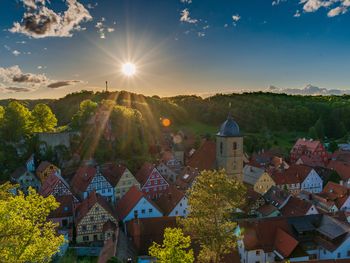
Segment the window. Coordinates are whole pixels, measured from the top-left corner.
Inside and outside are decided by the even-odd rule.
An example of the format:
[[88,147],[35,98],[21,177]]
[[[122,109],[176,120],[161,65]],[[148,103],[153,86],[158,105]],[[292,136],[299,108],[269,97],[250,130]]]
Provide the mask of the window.
[[97,229],[97,225],[93,225],[93,230],[96,231]]
[[105,193],[105,189],[102,189],[102,193],[104,194]]
[[149,210],[149,213],[152,213],[153,211],[153,209],[151,207]]
[[89,236],[83,236],[83,241],[89,241]]
[[105,215],[103,215],[101,216],[102,220],[105,220]]
[[220,142],[220,154],[223,155],[223,142]]
[[178,215],[178,211],[176,209],[175,214],[176,215]]
[[94,221],[94,217],[92,215],[90,218],[90,221]]
[[82,225],[82,230],[84,231],[88,230],[87,229],[86,225]]
[[341,253],[339,251],[337,254],[337,258],[340,258],[341,257]]
[[256,255],[260,255],[260,251],[258,249],[256,252]]
[[145,214],[145,209],[142,209],[141,212],[143,214]]
[[138,210],[134,210],[134,218],[137,218],[138,216]]
[[347,251],[347,256],[350,257],[350,250]]
[[237,150],[237,142],[233,142],[233,150]]
[[180,203],[180,207],[182,207],[182,203]]

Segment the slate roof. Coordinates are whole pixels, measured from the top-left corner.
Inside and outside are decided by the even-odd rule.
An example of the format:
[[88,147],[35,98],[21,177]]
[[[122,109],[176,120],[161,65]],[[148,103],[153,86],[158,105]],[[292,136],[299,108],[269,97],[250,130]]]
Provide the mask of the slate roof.
[[248,184],[253,185],[256,183],[265,171],[264,169],[256,167],[249,165],[245,165],[243,169],[243,181]]
[[283,190],[275,186],[272,186],[263,196],[266,201],[275,206],[281,208],[281,205],[285,203],[287,199],[291,196],[288,192],[288,191]]
[[201,146],[195,151],[188,161],[187,165],[193,168],[196,168],[200,171],[207,170],[211,170],[216,168],[216,143],[212,141],[208,140],[205,140]]

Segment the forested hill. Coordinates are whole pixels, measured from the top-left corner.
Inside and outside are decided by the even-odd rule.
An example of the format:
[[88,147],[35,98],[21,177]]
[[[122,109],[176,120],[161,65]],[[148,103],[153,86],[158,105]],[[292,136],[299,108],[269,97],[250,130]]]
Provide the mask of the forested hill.
[[[279,132],[301,132],[306,133],[315,138],[322,138],[326,137],[337,139],[346,136],[350,126],[350,96],[294,96],[282,94],[262,93],[264,92],[237,94],[220,94],[204,99],[198,96],[180,96],[165,98],[143,96],[123,91],[119,92],[97,92],[84,91],[77,93],[73,93],[57,100],[39,100],[23,101],[30,109],[39,102],[48,104],[57,117],[59,125],[66,125],[70,123],[75,113],[79,110],[79,106],[82,101],[89,99],[95,102],[100,102],[106,99],[112,99],[116,101],[117,105],[121,105],[139,110],[143,114],[151,113],[154,118],[167,117],[180,126],[190,125],[193,121],[216,127],[225,119],[230,111],[245,133],[256,133],[264,131]],[[4,106],[9,102],[3,99],[0,104]]]

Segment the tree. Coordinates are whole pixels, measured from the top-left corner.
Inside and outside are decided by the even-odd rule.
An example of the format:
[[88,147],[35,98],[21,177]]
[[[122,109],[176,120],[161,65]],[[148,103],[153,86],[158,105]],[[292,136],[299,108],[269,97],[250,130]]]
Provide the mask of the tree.
[[39,195],[31,187],[27,196],[20,192],[17,196],[9,195],[5,193],[8,189],[8,185],[0,187],[1,194],[0,205],[0,253],[2,258],[1,262],[48,262],[53,255],[59,251],[59,247],[63,244],[64,240],[63,236],[56,234],[56,224],[50,221],[47,221],[47,217],[51,211],[55,210],[59,205],[53,196],[45,198]]
[[1,127],[1,122],[4,116],[5,110],[3,106],[0,106],[0,125]]
[[189,193],[188,202],[190,211],[189,216],[182,221],[185,231],[196,237],[196,241],[200,244],[201,248],[199,256],[199,261],[204,262],[211,262],[218,263],[223,255],[227,254],[234,249],[235,243],[234,229],[237,225],[230,219],[236,208],[240,207],[243,203],[245,192],[244,185],[236,179],[229,178],[224,170],[218,171],[203,171],[197,178],[195,183]]
[[325,130],[323,122],[321,118],[319,118],[315,124],[315,129],[317,136],[318,139],[324,139],[325,134],[324,130]]
[[191,244],[191,240],[189,236],[184,236],[183,231],[179,228],[166,228],[164,232],[164,238],[162,246],[156,243],[154,241],[153,244],[149,249],[149,255],[157,258],[157,262],[162,263],[190,263],[194,262],[193,250],[189,249]]
[[31,113],[31,123],[32,131],[35,132],[50,132],[54,131],[56,126],[57,126],[57,119],[56,117],[51,110],[51,108],[45,104],[40,103],[36,105],[35,106]]
[[3,121],[2,129],[4,138],[11,141],[17,141],[26,136],[30,134],[30,118],[31,114],[29,110],[25,106],[20,103],[16,101],[11,101],[8,105],[5,110]]
[[72,123],[73,127],[78,128],[80,128],[85,125],[88,120],[94,115],[98,107],[98,104],[88,99],[81,102],[79,108],[78,112],[74,115],[72,119]]

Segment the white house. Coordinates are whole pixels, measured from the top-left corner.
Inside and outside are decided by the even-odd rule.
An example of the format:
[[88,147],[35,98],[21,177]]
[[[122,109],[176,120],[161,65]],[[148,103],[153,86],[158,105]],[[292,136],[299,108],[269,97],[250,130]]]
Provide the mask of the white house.
[[167,193],[163,195],[157,200],[156,199],[156,203],[161,209],[164,213],[165,216],[169,216],[169,217],[173,216],[178,217],[186,217],[188,213],[188,200],[185,194],[177,189],[175,186],[171,185]]
[[116,209],[119,219],[123,221],[124,223],[133,219],[138,218],[147,218],[162,217],[163,214],[156,204],[149,200],[135,185],[118,201]]

